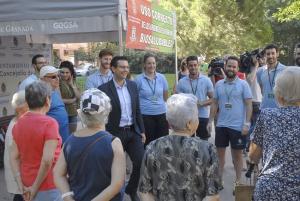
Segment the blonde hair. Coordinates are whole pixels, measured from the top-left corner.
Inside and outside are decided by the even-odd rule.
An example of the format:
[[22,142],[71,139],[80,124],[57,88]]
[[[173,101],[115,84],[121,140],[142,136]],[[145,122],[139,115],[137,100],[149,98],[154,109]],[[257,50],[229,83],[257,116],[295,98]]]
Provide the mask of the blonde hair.
[[300,101],[300,67],[292,66],[291,67],[287,67],[283,72],[278,75],[275,82],[274,92],[277,98],[278,97],[282,97],[284,101],[288,104],[292,104],[298,101]]

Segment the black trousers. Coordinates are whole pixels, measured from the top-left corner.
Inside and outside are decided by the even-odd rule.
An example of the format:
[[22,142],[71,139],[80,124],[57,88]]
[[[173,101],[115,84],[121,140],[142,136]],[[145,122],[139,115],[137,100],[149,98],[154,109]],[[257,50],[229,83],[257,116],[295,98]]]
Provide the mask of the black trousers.
[[208,140],[209,136],[210,138],[210,132],[209,134],[206,128],[208,123],[208,118],[199,118],[199,124],[196,132],[198,137],[203,140]]
[[15,194],[13,200],[14,201],[24,201],[23,196],[19,194]]
[[155,115],[143,115],[143,119],[145,130],[146,140],[145,145],[149,144],[150,142],[159,138],[163,136],[165,136],[169,134],[169,128],[168,123],[166,119],[166,115],[164,112],[163,114]]
[[125,189],[125,192],[128,194],[136,193],[137,191],[140,174],[140,169],[144,153],[144,144],[142,143],[142,139],[141,135],[136,133],[134,129],[135,128],[128,128],[124,129],[120,128],[118,133],[114,133],[114,136],[119,137],[121,141],[124,149],[124,151],[126,151],[130,158],[132,162],[132,171],[128,184]]

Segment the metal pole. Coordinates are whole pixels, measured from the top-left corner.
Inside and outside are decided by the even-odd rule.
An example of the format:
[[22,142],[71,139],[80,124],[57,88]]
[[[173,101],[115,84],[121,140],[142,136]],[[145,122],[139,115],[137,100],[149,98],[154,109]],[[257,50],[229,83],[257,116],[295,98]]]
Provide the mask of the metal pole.
[[120,4],[119,2],[118,11],[118,33],[119,37],[118,35],[119,41],[119,55],[122,56],[123,56],[123,39],[122,35],[123,37],[122,21],[122,9]]
[[173,12],[173,26],[174,34],[175,50],[175,80],[176,78],[175,82],[177,86],[178,80],[178,63],[177,56],[178,58],[177,51],[177,39],[176,35],[177,31],[176,24],[176,14],[177,13]]

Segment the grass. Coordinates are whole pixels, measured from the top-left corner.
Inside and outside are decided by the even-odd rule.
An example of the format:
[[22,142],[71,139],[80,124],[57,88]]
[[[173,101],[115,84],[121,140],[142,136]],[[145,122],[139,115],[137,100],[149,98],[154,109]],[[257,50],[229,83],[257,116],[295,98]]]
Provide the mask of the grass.
[[[175,74],[164,74],[168,82],[169,90],[168,88],[169,96],[172,94],[173,88],[175,81]],[[81,92],[83,92],[85,88],[85,85],[86,77],[77,77],[76,81],[77,85],[79,88]],[[133,78],[134,77],[137,75],[133,74]]]

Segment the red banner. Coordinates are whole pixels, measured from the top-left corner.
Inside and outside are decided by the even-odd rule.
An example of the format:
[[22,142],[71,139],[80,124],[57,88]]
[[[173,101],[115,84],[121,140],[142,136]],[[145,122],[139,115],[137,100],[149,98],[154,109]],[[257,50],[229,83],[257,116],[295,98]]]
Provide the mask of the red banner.
[[126,37],[126,48],[148,50],[166,52],[172,52],[174,45],[174,27],[173,14],[170,12],[163,9],[155,3],[151,3],[150,1],[142,0],[127,0],[128,16],[128,25]]

